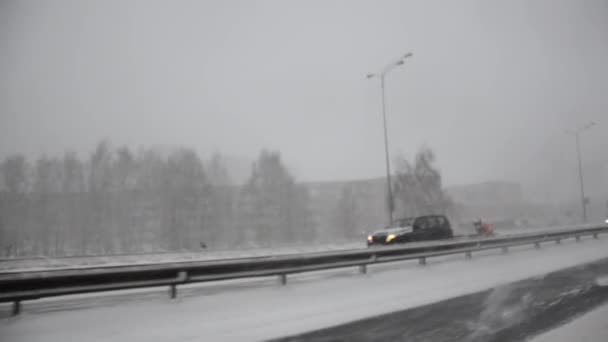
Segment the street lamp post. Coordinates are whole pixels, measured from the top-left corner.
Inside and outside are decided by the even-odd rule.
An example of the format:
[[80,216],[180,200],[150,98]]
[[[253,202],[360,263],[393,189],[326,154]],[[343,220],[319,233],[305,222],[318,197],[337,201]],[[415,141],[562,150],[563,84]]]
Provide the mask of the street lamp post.
[[398,58],[397,61],[390,63],[383,68],[380,72],[368,74],[367,77],[369,79],[379,77],[381,81],[381,94],[382,106],[383,128],[385,152],[386,173],[387,189],[387,200],[389,224],[393,221],[394,201],[392,191],[390,166],[388,141],[386,111],[385,88],[385,78],[388,72],[401,65],[404,64],[404,60],[414,55],[410,52]]
[[579,178],[580,190],[581,201],[582,211],[582,221],[585,223],[587,220],[587,213],[586,209],[587,201],[585,194],[584,185],[584,180],[582,164],[580,146],[580,133],[590,128],[596,124],[592,122],[582,127],[580,127],[574,130],[567,130],[566,133],[571,134],[575,136],[576,147],[578,167]]

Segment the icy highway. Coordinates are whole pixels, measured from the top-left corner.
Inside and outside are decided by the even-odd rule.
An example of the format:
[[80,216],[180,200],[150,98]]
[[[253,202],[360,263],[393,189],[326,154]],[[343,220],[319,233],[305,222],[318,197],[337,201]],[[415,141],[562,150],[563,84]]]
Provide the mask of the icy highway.
[[548,244],[539,250],[529,247],[512,249],[506,255],[495,251],[477,255],[470,261],[458,256],[433,259],[424,268],[413,262],[400,262],[370,267],[368,274],[360,275],[354,270],[340,270],[297,275],[285,287],[274,283],[275,279],[249,280],[191,286],[190,291],[180,291],[180,297],[175,300],[167,299],[164,288],[155,294],[149,290],[42,300],[24,304],[24,315],[0,318],[0,341],[143,341],[256,341],[290,336],[392,312],[408,309],[462,295],[475,293],[506,284],[570,267],[608,258],[608,239],[584,239],[580,242],[568,241],[558,245]]

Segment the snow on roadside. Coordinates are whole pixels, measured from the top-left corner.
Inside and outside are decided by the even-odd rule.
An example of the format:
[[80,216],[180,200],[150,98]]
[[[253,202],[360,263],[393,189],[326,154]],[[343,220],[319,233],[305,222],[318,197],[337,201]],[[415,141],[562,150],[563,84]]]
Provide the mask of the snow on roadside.
[[368,274],[326,278],[303,282],[296,276],[289,278],[287,286],[271,286],[248,288],[236,291],[212,291],[207,294],[181,298],[177,300],[155,299],[113,306],[94,307],[73,311],[56,311],[51,314],[25,314],[20,317],[0,320],[0,333],[3,340],[18,341],[118,341],[175,341],[180,342],[205,340],[214,341],[256,341],[296,334],[436,302],[441,300],[475,292],[608,257],[607,240],[586,239],[579,243],[565,242],[561,245],[549,245],[539,250],[531,248],[512,251],[505,255],[495,254],[475,257],[471,260],[457,259],[450,261],[431,260],[426,267],[419,267],[413,262],[396,263],[390,270],[384,266],[370,267]]
[[187,261],[207,261],[225,259],[286,255],[300,253],[308,253],[346,250],[366,247],[363,241],[314,245],[271,248],[258,248],[235,250],[202,250],[198,252],[183,252],[129,255],[89,256],[61,258],[39,258],[10,260],[6,259],[0,262],[0,274],[4,272],[17,272],[36,271],[53,269],[80,268],[86,268],[94,266],[107,267],[125,265],[136,265],[158,263],[167,263]]
[[[106,267],[126,265],[135,265],[195,261],[208,261],[224,259],[287,255],[291,254],[323,252],[365,248],[364,240],[358,241],[346,240],[330,243],[307,245],[243,249],[237,250],[203,250],[196,252],[148,253],[149,254],[129,255],[87,256],[79,257],[57,258],[7,259],[0,260],[0,274],[4,272],[15,272],[42,271],[52,269],[69,269],[95,267]],[[558,227],[506,229],[498,232],[498,237],[509,235],[524,235],[571,230],[571,226]],[[421,245],[439,243],[436,241],[420,242],[411,244]],[[589,224],[578,228],[597,226],[597,224]]]

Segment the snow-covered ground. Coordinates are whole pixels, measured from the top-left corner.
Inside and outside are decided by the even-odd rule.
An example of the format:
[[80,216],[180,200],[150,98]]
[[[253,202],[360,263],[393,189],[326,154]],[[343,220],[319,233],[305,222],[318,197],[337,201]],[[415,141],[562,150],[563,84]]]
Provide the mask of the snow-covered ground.
[[295,334],[422,305],[465,294],[472,293],[508,283],[608,257],[608,240],[583,239],[579,244],[571,241],[558,245],[548,245],[539,250],[531,248],[517,248],[504,255],[494,252],[468,260],[459,258],[430,259],[426,267],[421,267],[410,261],[371,267],[367,275],[345,274],[335,277],[320,277],[311,282],[310,275],[290,276],[287,286],[272,285],[248,287],[231,291],[218,289],[172,300],[164,298],[148,298],[142,301],[132,301],[112,306],[97,306],[39,314],[26,312],[19,317],[0,319],[0,341],[62,341],[255,341]]
[[287,255],[291,254],[346,250],[366,247],[363,237],[360,241],[344,241],[336,243],[331,243],[312,245],[291,246],[271,248],[255,248],[231,250],[202,250],[198,252],[185,252],[155,253],[128,255],[88,256],[60,258],[46,258],[42,257],[29,259],[25,258],[12,260],[6,259],[0,261],[0,272],[20,272],[53,269],[80,268],[99,266],[136,265],[158,263],[169,263],[187,261],[208,261],[224,259]]
[[[243,249],[233,250],[202,250],[198,252],[187,252],[153,253],[133,255],[84,256],[80,257],[56,258],[6,259],[0,259],[0,273],[7,272],[21,272],[52,269],[65,269],[127,265],[134,265],[191,261],[209,261],[222,259],[245,258],[321,252],[347,250],[367,247],[363,236],[359,241],[347,240],[328,243],[306,245]],[[571,226],[563,227],[529,228],[516,228],[497,231],[497,236],[534,234],[567,230],[572,230]],[[436,241],[412,243],[409,245],[425,245],[439,243]],[[472,227],[469,231],[459,232],[461,234],[473,234]],[[595,226],[587,225],[580,228]],[[465,237],[455,239],[465,239]]]
[[571,342],[575,341],[580,342],[604,342],[608,341],[608,305],[604,305],[583,315],[580,317],[560,327],[540,335],[530,341],[532,342]]

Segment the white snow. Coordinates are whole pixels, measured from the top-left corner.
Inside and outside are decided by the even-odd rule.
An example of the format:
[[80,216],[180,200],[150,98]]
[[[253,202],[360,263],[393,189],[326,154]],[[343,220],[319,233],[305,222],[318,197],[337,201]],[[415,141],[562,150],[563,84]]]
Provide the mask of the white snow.
[[[176,252],[154,253],[127,255],[88,256],[60,258],[48,258],[42,257],[27,259],[0,259],[0,273],[13,272],[42,271],[52,269],[73,269],[95,267],[107,267],[127,265],[137,265],[197,261],[210,261],[224,259],[288,255],[293,254],[335,251],[366,248],[365,239],[363,236],[360,240],[347,240],[321,244],[243,249],[233,250],[209,250]],[[565,226],[561,227],[529,228],[507,229],[498,232],[497,239],[504,236],[525,235],[573,230],[573,226]],[[420,246],[438,243],[438,241],[425,241],[408,244],[412,246]],[[598,224],[590,224],[577,227],[578,228],[594,227]],[[450,241],[473,239],[462,236]],[[439,243],[451,243],[447,240]],[[473,233],[473,228],[466,232]]]
[[583,342],[603,342],[608,341],[608,305],[603,305],[562,326],[533,338],[530,342],[570,342],[574,341]]
[[420,267],[414,262],[404,262],[371,267],[366,275],[351,274],[334,277],[316,277],[310,274],[289,277],[287,286],[274,285],[240,289],[210,291],[206,294],[170,300],[165,298],[156,298],[110,306],[101,306],[69,311],[38,314],[26,312],[20,316],[0,320],[0,341],[62,341],[146,341],[255,341],[295,334],[435,302],[452,297],[484,290],[499,285],[535,276],[608,257],[607,239],[584,239],[579,243],[565,242],[560,245],[548,245],[539,250],[531,248],[515,249],[504,255],[494,252],[485,256],[474,255],[472,260],[465,260],[463,256],[429,260],[428,266]]
[[202,250],[198,252],[175,252],[122,255],[92,256],[87,256],[60,258],[46,258],[0,259],[0,273],[9,272],[19,272],[36,271],[52,269],[68,269],[98,267],[106,267],[126,265],[134,265],[198,261],[207,261],[228,259],[286,255],[304,253],[347,250],[366,247],[365,241],[363,237],[358,241],[350,241],[313,245],[289,246],[270,248],[258,248],[227,250]]

